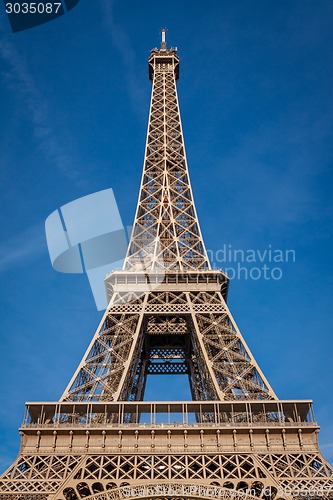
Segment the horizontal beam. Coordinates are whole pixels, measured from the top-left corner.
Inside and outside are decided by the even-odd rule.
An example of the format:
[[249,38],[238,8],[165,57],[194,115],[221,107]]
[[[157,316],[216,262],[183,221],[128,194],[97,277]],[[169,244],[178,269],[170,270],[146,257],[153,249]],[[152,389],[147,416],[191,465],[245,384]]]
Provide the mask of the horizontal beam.
[[169,362],[154,362],[149,364],[147,368],[147,375],[177,375],[188,374],[188,368],[186,363],[180,362],[175,363]]

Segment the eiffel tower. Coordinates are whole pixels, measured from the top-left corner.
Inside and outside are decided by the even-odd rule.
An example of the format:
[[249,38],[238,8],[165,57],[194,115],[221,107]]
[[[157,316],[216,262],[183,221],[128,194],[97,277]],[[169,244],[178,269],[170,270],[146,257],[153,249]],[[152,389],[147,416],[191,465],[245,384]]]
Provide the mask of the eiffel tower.
[[[179,76],[179,59],[176,48],[167,48],[163,29],[161,47],[151,51],[148,64],[152,93],[143,174],[133,230],[123,269],[112,273],[105,280],[109,305],[77,370],[59,402],[27,403],[25,417],[20,429],[21,446],[18,458],[0,479],[0,500],[58,500],[144,498],[206,499],[210,497],[237,500],[304,498],[333,498],[332,467],[326,463],[319,450],[317,436],[319,430],[310,400],[279,400],[249,350],[226,304],[228,278],[223,272],[211,269],[199,227],[189,179],[176,87]],[[193,401],[143,401],[147,376],[155,374],[184,375],[188,378]]]

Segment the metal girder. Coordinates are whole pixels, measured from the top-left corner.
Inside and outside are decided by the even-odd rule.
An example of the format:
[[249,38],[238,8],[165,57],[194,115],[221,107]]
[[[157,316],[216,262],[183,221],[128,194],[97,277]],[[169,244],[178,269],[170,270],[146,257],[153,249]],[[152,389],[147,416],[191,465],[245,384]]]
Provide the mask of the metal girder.
[[[269,399],[277,398],[252,355],[234,321],[221,293],[217,291],[173,292],[163,291],[163,283],[158,291],[148,292],[141,297],[136,297],[130,302],[122,302],[116,292],[88,350],[62,399],[71,401],[134,400],[143,398],[142,390],[138,391],[137,384],[143,389],[146,376],[154,370],[151,366],[153,352],[157,349],[161,352],[179,346],[186,354],[186,368],[178,368],[189,375],[190,388],[194,399],[202,400],[231,399]],[[122,308],[121,314],[113,312],[121,302]],[[170,373],[177,368],[170,366]]]

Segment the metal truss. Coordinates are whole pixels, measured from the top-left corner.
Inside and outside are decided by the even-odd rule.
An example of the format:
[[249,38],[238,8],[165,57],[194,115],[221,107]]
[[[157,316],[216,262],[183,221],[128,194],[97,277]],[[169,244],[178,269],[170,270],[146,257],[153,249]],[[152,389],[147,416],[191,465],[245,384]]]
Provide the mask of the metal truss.
[[[291,493],[302,489],[310,491],[317,488],[324,498],[332,494],[330,475],[332,471],[318,454],[243,454],[202,454],[198,455],[180,454],[113,455],[61,456],[28,456],[20,459],[9,472],[11,476],[11,488],[14,493],[21,489],[22,493],[35,493],[52,494],[49,498],[68,498],[71,491],[77,495],[72,497],[76,499],[128,485],[143,484],[150,481],[162,483],[170,480],[199,485],[203,478],[210,484],[238,491],[252,491],[253,497],[260,497],[263,489],[270,487],[272,492],[277,493],[279,488]],[[54,496],[64,481],[73,485],[62,487],[64,496],[58,497]],[[11,492],[2,488],[7,478],[5,475],[0,486],[0,491]]]
[[164,268],[175,270],[211,269],[203,242],[196,213],[189,177],[180,116],[176,86],[179,72],[179,59],[174,49],[159,51],[154,49],[149,60],[149,72],[153,84],[143,173],[138,203],[130,245],[124,267],[127,270],[136,270],[142,261],[147,261],[147,266],[155,271],[161,262]]
[[[227,500],[281,500],[289,498],[333,499],[333,469],[326,463],[319,450],[317,436],[319,428],[314,418],[311,401],[279,401],[252,355],[227,306],[228,279],[223,272],[211,269],[200,230],[189,179],[176,87],[179,76],[179,60],[176,49],[167,49],[163,29],[161,48],[152,50],[149,60],[149,77],[153,84],[142,181],[132,234],[123,269],[108,276],[105,281],[109,305],[83,358],[58,403],[29,403],[21,429],[21,449],[16,461],[0,479],[0,500],[94,500],[142,499],[177,500],[216,497]],[[188,377],[193,402],[143,402],[147,376],[171,375]]]
[[[213,288],[215,284],[215,277],[218,272],[214,272],[210,283],[211,274],[201,271],[201,277],[205,277],[205,285],[188,286],[188,291],[173,291],[170,282],[160,284],[158,290],[139,294],[115,292],[108,308],[87,352],[79,366],[62,399],[71,401],[142,400],[147,375],[156,374],[188,374],[193,400],[206,400],[269,399],[276,397],[248,348],[234,321],[217,284],[216,290],[206,291],[207,282]],[[173,277],[177,283],[177,275],[168,273],[168,278]]]

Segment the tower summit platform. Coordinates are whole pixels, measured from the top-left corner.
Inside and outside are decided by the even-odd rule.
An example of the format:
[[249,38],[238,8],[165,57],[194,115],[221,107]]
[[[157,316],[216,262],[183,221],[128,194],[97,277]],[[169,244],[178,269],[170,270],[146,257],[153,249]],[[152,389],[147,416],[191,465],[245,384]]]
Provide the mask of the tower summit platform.
[[149,74],[149,78],[151,82],[153,82],[154,74],[155,70],[159,71],[166,66],[174,71],[175,78],[176,82],[179,78],[179,58],[177,55],[177,48],[173,48],[167,49],[166,42],[166,29],[162,29],[161,32],[162,37],[160,49],[155,48],[151,50],[151,54],[148,60]]

